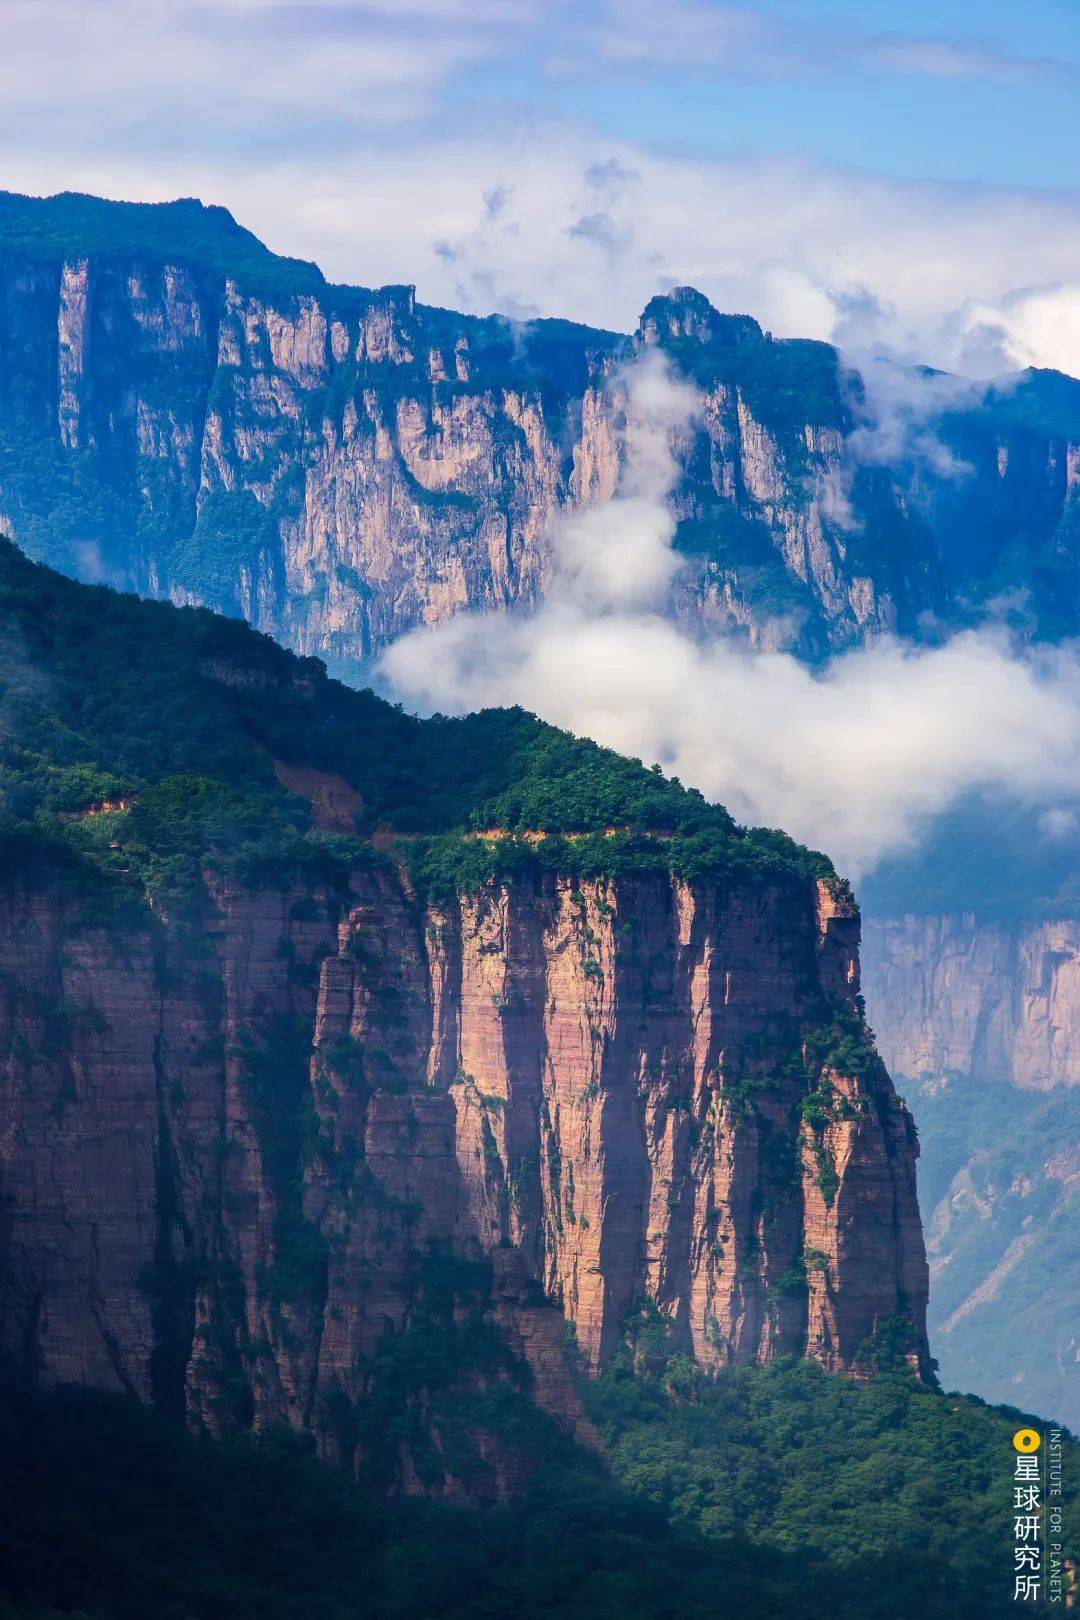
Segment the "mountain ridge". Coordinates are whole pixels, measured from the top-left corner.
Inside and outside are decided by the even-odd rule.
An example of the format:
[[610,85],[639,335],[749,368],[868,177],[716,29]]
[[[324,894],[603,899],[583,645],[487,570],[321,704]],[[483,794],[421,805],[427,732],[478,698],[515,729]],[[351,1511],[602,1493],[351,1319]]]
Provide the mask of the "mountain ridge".
[[859,447],[865,402],[829,344],[769,337],[749,316],[723,316],[691,288],[654,298],[631,339],[554,319],[522,324],[417,305],[412,287],[336,288],[311,267],[273,255],[233,221],[195,204],[126,205],[68,196],[44,202],[8,196],[0,219],[0,511],[25,549],[79,577],[108,578],[179,602],[198,601],[247,618],[285,643],[354,668],[403,631],[473,609],[529,609],[551,583],[551,528],[570,512],[612,498],[626,444],[617,365],[657,342],[702,394],[702,416],[686,440],[672,502],[681,562],[669,611],[705,634],[734,634],[757,646],[789,645],[810,658],[896,630],[917,636],[925,615],[964,617],[963,601],[1022,586],[1048,626],[1076,623],[1072,493],[1080,466],[1069,379],[1028,377],[1002,399],[931,419],[954,463],[973,469],[961,479],[902,438],[897,466]]
[[[722,316],[693,288],[661,296],[647,307],[637,339],[552,320],[524,325],[417,305],[413,288],[333,289],[313,267],[291,268],[227,217],[190,202],[165,214],[168,252],[151,253],[153,209],[126,238],[116,223],[128,205],[90,202],[96,236],[45,232],[33,253],[17,245],[28,215],[85,211],[87,199],[7,202],[11,227],[0,247],[0,517],[29,553],[83,579],[111,580],[180,603],[210,603],[351,677],[402,632],[471,611],[530,612],[552,582],[551,534],[561,522],[615,495],[628,445],[618,363],[648,336],[705,401],[701,423],[683,436],[670,508],[680,566],[666,611],[703,639],[731,635],[756,648],[786,647],[812,664],[895,631],[919,641],[978,619],[990,597],[1025,603],[1020,633],[1059,640],[1080,626],[1080,383],[1059,373],[1030,373],[1008,389],[926,402],[927,375],[901,373],[918,391],[891,419],[824,344],[768,340],[748,317]],[[896,856],[864,885],[871,907],[887,916],[919,911],[923,937],[942,936],[941,918],[976,912],[984,934],[966,960],[994,951],[996,927],[1023,915],[1033,932],[1074,914],[1075,833],[1040,841],[1026,812],[957,806],[915,858]],[[419,860],[424,882],[441,891],[537,858],[520,837],[500,849],[457,838],[429,840]],[[892,994],[871,1007],[897,1054],[919,1045],[911,998]],[[984,986],[950,958],[955,1007],[982,1005]],[[196,226],[210,237],[193,271],[182,250]],[[586,841],[576,854],[597,871],[613,851]],[[965,1022],[958,1016],[939,1042],[963,1053]],[[153,800],[135,813],[160,824],[171,807]],[[907,982],[876,970],[868,988]],[[991,987],[995,1003],[1014,992],[1004,980]]]
[[[888,1354],[929,1381],[925,1260],[914,1194],[915,1130],[870,1042],[858,990],[858,911],[828,863],[776,833],[740,830],[723,810],[652,771],[512,710],[425,722],[337,682],[240,622],[79,584],[32,563],[0,544],[0,1090],[9,1127],[0,1141],[6,1217],[0,1244],[0,1371],[33,1384],[76,1382],[139,1395],[213,1436],[282,1424],[312,1434],[322,1455],[364,1473],[364,1412],[399,1377],[408,1423],[394,1467],[397,1488],[496,1500],[517,1494],[528,1471],[532,1430],[509,1421],[524,1400],[585,1442],[591,1435],[565,1354],[567,1325],[589,1367],[609,1363],[643,1298],[669,1326],[673,1349],[709,1368],[809,1355],[836,1372]],[[433,1344],[459,1347],[459,1375],[416,1381]],[[335,832],[318,824],[330,767],[336,772]],[[492,824],[548,832],[543,840],[483,837]]]

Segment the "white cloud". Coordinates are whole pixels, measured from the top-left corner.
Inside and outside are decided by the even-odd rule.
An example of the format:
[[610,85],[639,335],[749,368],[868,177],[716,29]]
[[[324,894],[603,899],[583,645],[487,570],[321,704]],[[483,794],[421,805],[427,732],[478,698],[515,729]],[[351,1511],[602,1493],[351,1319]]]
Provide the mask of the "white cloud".
[[623,67],[640,65],[652,70],[659,67],[717,71],[787,71],[793,51],[806,42],[806,32],[750,6],[706,3],[701,0],[669,0],[662,9],[647,0],[611,0],[582,15],[576,31],[579,71],[590,71],[596,59]]
[[547,598],[551,608],[588,616],[662,605],[679,563],[672,549],[676,524],[666,499],[679,473],[670,441],[687,427],[698,408],[698,395],[691,386],[672,377],[659,350],[647,350],[635,364],[622,368],[608,386],[626,417],[626,438],[616,500],[589,505],[569,515],[554,535],[554,582]]
[[899,73],[947,79],[977,78],[1009,82],[1024,82],[1043,79],[1068,80],[1077,78],[1077,63],[1052,58],[1027,56],[990,48],[977,42],[890,34],[868,39],[857,51],[869,66],[881,67]]
[[[846,351],[845,392],[855,425],[845,439],[842,462],[827,482],[818,483],[818,499],[827,515],[842,528],[853,528],[857,522],[850,498],[857,468],[868,465],[895,467],[911,460],[940,480],[960,481],[974,472],[937,433],[941,415],[951,410],[975,407],[985,397],[986,385],[948,373],[899,363],[886,352],[855,349]],[[998,380],[1000,387],[1015,379]]]
[[[417,281],[422,299],[521,314],[534,311],[629,328],[649,295],[669,284],[699,284],[722,308],[750,310],[777,333],[846,340],[854,315],[874,311],[874,342],[909,357],[989,375],[1006,365],[1057,364],[1080,370],[1080,198],[1073,192],[893,181],[792,159],[700,159],[613,141],[567,117],[541,115],[561,71],[625,90],[634,72],[766,76],[876,67],[935,76],[1075,75],[1076,64],[1015,57],[975,40],[874,34],[821,16],[811,24],[767,5],[675,0],[661,10],[640,0],[114,0],[6,0],[0,8],[0,155],[7,185],[35,191],[81,188],[145,200],[197,193],[224,205],[280,249],[318,260],[334,279],[358,282]],[[518,79],[514,100],[499,101],[501,70]],[[497,217],[485,214],[484,196],[506,196]],[[467,77],[486,71],[485,91]]]
[[1023,368],[1049,365],[1080,377],[1080,279],[1069,282],[1007,291],[996,301],[970,301],[959,311],[956,322],[958,354],[961,364],[987,369],[996,362],[1001,367]]
[[1037,824],[1040,835],[1050,841],[1062,841],[1073,837],[1080,826],[1080,820],[1075,810],[1061,806],[1048,808],[1039,815]]
[[594,72],[598,60],[629,68],[672,68],[721,75],[784,77],[829,73],[839,67],[855,72],[867,70],[934,79],[981,79],[993,82],[1076,81],[1080,65],[1066,58],[1026,55],[971,38],[862,30],[846,19],[831,17],[827,6],[816,5],[813,17],[804,22],[771,6],[715,0],[670,0],[661,8],[647,0],[600,0],[599,5],[582,5],[570,33],[578,42],[578,71]]
[[[667,769],[751,822],[777,825],[833,855],[842,869],[858,878],[885,854],[915,843],[930,818],[973,789],[1008,789],[1043,807],[1080,795],[1080,664],[1073,649],[1017,649],[1000,626],[965,632],[940,646],[918,647],[894,641],[842,654],[815,672],[784,653],[753,654],[731,643],[701,642],[663,616],[659,599],[673,566],[667,496],[676,472],[670,444],[694,406],[684,387],[671,383],[654,353],[614,384],[625,395],[630,447],[623,481],[610,505],[571,517],[556,537],[557,575],[549,597],[531,617],[468,616],[403,637],[384,654],[381,671],[396,697],[422,709],[461,712],[489,705],[520,704],[565,727]],[[1045,831],[1061,833],[1061,810],[1044,817]]]
[[[347,146],[331,161],[266,157],[257,164],[187,152],[167,157],[141,150],[122,157],[4,141],[0,101],[0,149],[7,185],[36,192],[75,187],[144,201],[194,194],[225,205],[277,250],[317,260],[332,279],[357,283],[416,282],[421,300],[483,312],[556,315],[629,331],[651,295],[672,285],[695,284],[721,309],[753,313],[777,335],[815,337],[988,377],[1008,366],[1035,364],[1080,370],[1080,195],[895,181],[807,163],[749,158],[709,161],[652,153],[557,123],[527,130],[495,127],[489,138]],[[1042,291],[1030,291],[1032,263],[1039,264]]]
[[726,77],[811,77],[843,69],[935,78],[974,77],[1013,80],[1076,78],[1076,63],[1023,57],[969,40],[869,32],[824,15],[809,23],[782,16],[768,5],[717,0],[671,0],[661,9],[645,0],[90,0],[5,0],[0,10],[0,104],[6,117],[31,121],[36,141],[74,140],[74,150],[89,140],[106,149],[140,129],[146,142],[194,148],[232,134],[260,140],[251,161],[322,132],[321,147],[329,153],[348,132],[373,121],[400,122],[455,108],[451,93],[461,72],[483,62],[510,61],[543,84],[572,74],[592,82],[622,83],[627,75],[706,74],[714,80]]
[[907,74],[1075,72],[1075,65],[1009,58],[978,42],[875,34],[816,20],[812,27],[765,5],[676,0],[662,10],[639,0],[113,0],[5,0],[0,9],[0,157],[6,186],[38,192],[78,188],[145,201],[194,194],[226,206],[278,250],[316,259],[333,279],[364,284],[416,281],[421,299],[521,317],[540,312],[628,330],[651,294],[673,284],[697,284],[723,309],[750,311],[776,333],[852,342],[984,376],[1027,363],[1080,369],[1080,196],[1075,192],[895,181],[792,158],[704,158],[614,140],[566,115],[549,116],[561,72],[626,92],[634,74],[801,75],[881,64]]
[[469,16],[452,4],[414,4],[403,13],[390,5],[330,3],[290,4],[273,0],[95,0],[7,0],[0,15],[0,117],[37,147],[75,152],[88,142],[102,154],[131,152],[133,144],[178,154],[232,145],[241,158],[245,141],[259,141],[247,160],[255,164],[270,152],[309,147],[326,150],[331,126],[337,136],[371,124],[403,124],[430,113],[438,92],[463,66],[487,59],[498,44],[487,12]]

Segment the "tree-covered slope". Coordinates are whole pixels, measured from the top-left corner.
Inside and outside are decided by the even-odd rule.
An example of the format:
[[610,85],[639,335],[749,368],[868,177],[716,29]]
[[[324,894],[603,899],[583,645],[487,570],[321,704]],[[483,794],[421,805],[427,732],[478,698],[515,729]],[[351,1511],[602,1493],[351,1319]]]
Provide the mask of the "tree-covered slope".
[[274,254],[254,234],[238,224],[227,209],[188,198],[157,204],[119,202],[77,192],[60,193],[47,201],[0,190],[0,249],[34,263],[99,255],[121,260],[132,256],[186,264],[247,279],[267,293],[306,294],[327,285],[322,273],[315,264]]
[[[496,871],[536,863],[584,873],[662,865],[686,872],[712,871],[748,879],[831,874],[829,863],[776,832],[739,829],[725,811],[643,765],[557,730],[518,710],[489,711],[459,719],[416,720],[367,691],[357,692],[329,679],[317,660],[297,658],[237,621],[79,584],[29,562],[8,542],[0,540],[0,834],[13,859],[65,861],[87,884],[105,876],[120,886],[141,885],[160,896],[193,880],[198,862],[299,863],[355,859],[359,840],[380,833],[383,848],[401,834],[400,850],[426,882],[475,881]],[[320,830],[309,799],[282,785],[281,765],[341,778],[358,794],[353,835]]]
[[[895,1373],[863,1388],[802,1363],[702,1379],[659,1347],[644,1334],[592,1388],[588,1399],[611,1450],[608,1464],[568,1446],[556,1450],[518,1505],[480,1513],[408,1499],[389,1506],[314,1459],[296,1436],[274,1433],[256,1441],[200,1442],[130,1400],[71,1389],[35,1397],[0,1396],[0,1613],[8,1620],[56,1620],[61,1614],[105,1620],[142,1620],[148,1614],[198,1620],[499,1620],[700,1620],[737,1615],[742,1620],[993,1620],[1013,1613],[1012,1434],[1022,1415],[918,1389]],[[1066,1546],[1076,1548],[1075,1446],[1066,1441]]]

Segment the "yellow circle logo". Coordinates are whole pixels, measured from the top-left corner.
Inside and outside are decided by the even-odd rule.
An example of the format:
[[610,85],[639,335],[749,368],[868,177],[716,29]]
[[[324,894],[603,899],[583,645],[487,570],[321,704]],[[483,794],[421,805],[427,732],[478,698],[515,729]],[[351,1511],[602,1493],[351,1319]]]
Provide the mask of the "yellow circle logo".
[[1037,1431],[1028,1428],[1018,1430],[1013,1437],[1013,1446],[1018,1453],[1034,1453],[1040,1447],[1041,1437]]

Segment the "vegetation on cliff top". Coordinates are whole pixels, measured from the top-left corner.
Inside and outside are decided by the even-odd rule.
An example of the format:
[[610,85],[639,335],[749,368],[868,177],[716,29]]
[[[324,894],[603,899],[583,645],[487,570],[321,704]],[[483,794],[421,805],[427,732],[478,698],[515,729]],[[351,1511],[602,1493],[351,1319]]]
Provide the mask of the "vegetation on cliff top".
[[43,260],[75,260],[89,255],[114,259],[134,256],[197,266],[242,279],[262,291],[281,293],[313,292],[326,287],[325,277],[315,264],[274,254],[250,231],[238,223],[227,209],[190,198],[161,203],[120,202],[71,191],[43,199],[0,190],[0,249]]
[[[746,880],[833,877],[831,864],[776,831],[740,829],[726,811],[653,769],[555,729],[518,709],[419,721],[377,697],[331,681],[318,661],[291,655],[241,622],[75,583],[27,561],[11,543],[0,540],[0,838],[14,866],[57,864],[88,879],[104,873],[162,899],[191,891],[206,864],[236,864],[246,871],[314,864],[325,871],[376,858],[366,834],[396,834],[419,882],[437,889],[543,868],[583,875],[662,868]],[[363,797],[353,836],[319,830],[309,801],[281,785],[275,761],[343,778]]]

